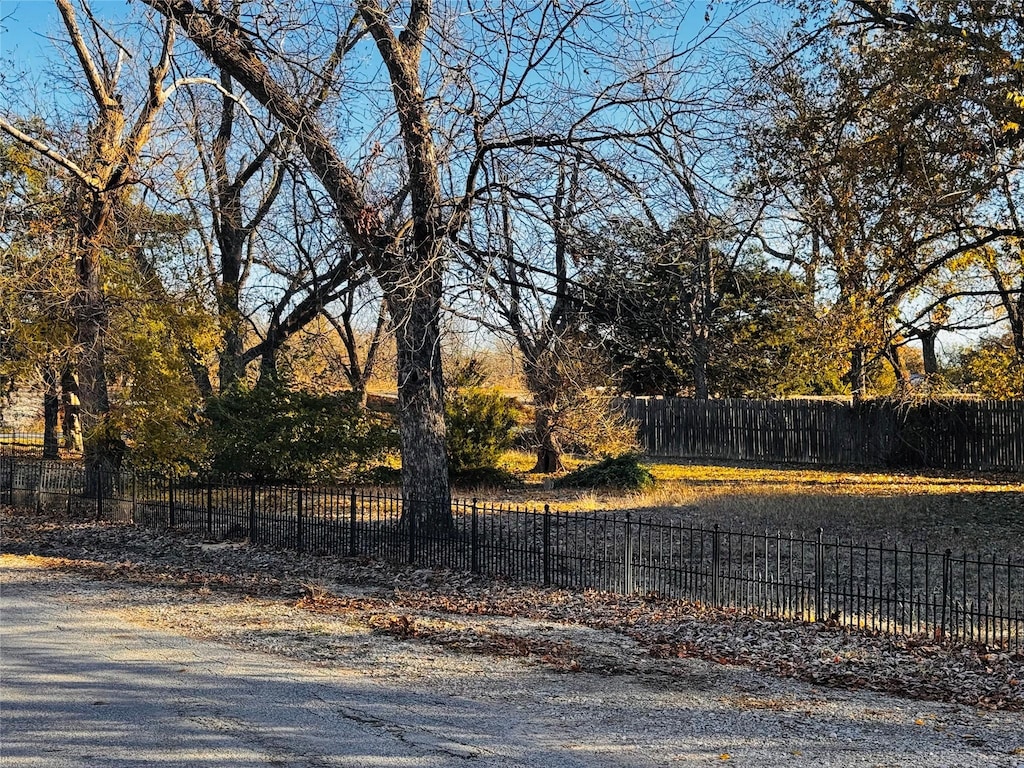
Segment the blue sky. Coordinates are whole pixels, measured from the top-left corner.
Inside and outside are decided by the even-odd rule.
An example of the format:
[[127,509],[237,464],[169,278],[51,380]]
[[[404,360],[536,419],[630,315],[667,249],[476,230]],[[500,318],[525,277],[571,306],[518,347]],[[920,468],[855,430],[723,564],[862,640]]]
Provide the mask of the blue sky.
[[38,57],[50,44],[43,35],[54,29],[54,25],[59,17],[56,8],[51,0],[0,0],[0,51],[5,59],[14,56],[21,60]]
[[[29,64],[48,54],[52,45],[45,35],[54,33],[61,23],[59,14],[53,0],[0,0],[0,55],[5,60],[15,59],[18,63]],[[95,14],[101,17],[124,14],[130,8],[125,0],[92,0],[91,5]]]

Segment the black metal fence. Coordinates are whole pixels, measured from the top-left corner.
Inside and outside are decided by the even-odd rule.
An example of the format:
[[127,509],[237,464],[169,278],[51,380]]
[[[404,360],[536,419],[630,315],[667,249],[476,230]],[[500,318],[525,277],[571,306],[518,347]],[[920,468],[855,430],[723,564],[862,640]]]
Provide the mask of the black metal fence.
[[647,520],[639,516],[531,509],[473,501],[454,501],[443,525],[431,524],[438,511],[382,490],[269,486],[194,478],[169,478],[123,472],[87,486],[97,490],[88,498],[83,468],[67,463],[0,455],[0,501],[17,507],[60,508],[105,520],[196,532],[215,538],[231,538],[322,555],[368,556],[567,588],[654,594],[775,617],[819,621],[898,634],[981,643],[1020,650],[1024,645],[1024,562],[996,557],[882,545],[871,546],[828,538],[820,531],[810,537],[737,531]]

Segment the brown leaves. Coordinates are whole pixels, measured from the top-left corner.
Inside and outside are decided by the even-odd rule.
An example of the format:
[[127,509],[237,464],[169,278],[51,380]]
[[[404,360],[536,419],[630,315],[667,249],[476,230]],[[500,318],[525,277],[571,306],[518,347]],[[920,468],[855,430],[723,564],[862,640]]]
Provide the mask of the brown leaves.
[[126,527],[97,524],[36,525],[28,518],[6,516],[3,547],[45,554],[51,566],[97,579],[146,584],[200,593],[211,590],[286,599],[307,612],[336,615],[385,635],[413,642],[425,642],[459,652],[532,660],[559,670],[614,674],[642,672],[669,678],[676,674],[674,660],[686,658],[741,665],[826,686],[867,689],[917,698],[950,701],[993,709],[1024,710],[1024,654],[994,647],[945,645],[932,638],[901,638],[810,623],[789,622],[728,612],[650,595],[627,596],[593,591],[574,592],[508,584],[440,570],[402,568],[367,561],[326,559],[254,547],[201,548],[198,540]]

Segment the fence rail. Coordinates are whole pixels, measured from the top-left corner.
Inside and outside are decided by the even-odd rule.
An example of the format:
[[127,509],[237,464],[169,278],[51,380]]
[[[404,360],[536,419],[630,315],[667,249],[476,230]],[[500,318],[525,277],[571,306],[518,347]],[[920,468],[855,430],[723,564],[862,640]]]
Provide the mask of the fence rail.
[[551,586],[655,594],[776,617],[828,622],[898,634],[990,644],[1020,650],[1024,645],[1024,562],[964,553],[852,543],[826,537],[821,529],[812,537],[739,531],[646,520],[641,517],[531,509],[471,501],[454,501],[447,525],[427,527],[428,504],[406,502],[400,495],[377,490],[272,486],[223,482],[200,478],[169,478],[123,472],[86,485],[84,469],[69,463],[0,455],[0,503],[39,509],[57,507],[106,520],[199,533],[214,538],[247,538],[251,542],[317,554],[343,556],[367,555],[382,559],[448,568]]
[[746,400],[728,399],[701,401],[684,398],[657,398],[637,397],[621,401],[627,416],[638,423],[639,438],[647,454],[662,457],[807,463],[829,465],[849,465],[966,470],[1024,470],[1024,400],[1009,401],[940,400],[915,403],[877,400],[856,404],[816,400]]

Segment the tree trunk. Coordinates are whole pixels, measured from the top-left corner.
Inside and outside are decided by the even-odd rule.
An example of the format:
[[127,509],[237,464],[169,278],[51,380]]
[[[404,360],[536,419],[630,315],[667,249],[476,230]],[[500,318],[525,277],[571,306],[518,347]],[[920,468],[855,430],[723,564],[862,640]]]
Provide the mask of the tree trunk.
[[77,377],[69,366],[65,366],[61,375],[62,429],[65,450],[79,453],[83,452],[83,441],[80,414],[80,402]]
[[224,346],[219,356],[218,363],[218,389],[221,394],[238,388],[244,378],[246,365],[240,360],[244,351],[241,334],[232,326],[224,323],[222,319]]
[[439,309],[441,280],[431,280],[429,285],[414,287],[403,300],[389,295],[389,307],[394,323],[397,352],[400,442],[401,446],[403,490],[406,502],[414,513],[416,529],[435,532],[450,530],[452,523],[444,408],[444,392],[441,359]]
[[43,459],[54,459],[58,457],[58,437],[57,433],[58,427],[59,403],[58,376],[54,368],[48,365],[43,369],[44,391],[43,399],[44,421]]
[[866,357],[864,346],[859,344],[854,346],[851,352],[851,361],[849,375],[849,380],[851,387],[853,401],[855,404],[863,401],[867,394]]
[[694,397],[698,400],[709,400],[709,386],[707,373],[710,354],[710,346],[706,333],[698,333],[693,337],[691,354],[692,362],[692,373],[694,384]]
[[1011,328],[1011,336],[1018,361],[1024,364],[1024,280],[1021,280],[1017,297],[1015,302],[1009,301],[1004,301],[1004,306],[1007,310],[1007,319]]
[[937,337],[938,333],[937,329],[930,328],[916,330],[916,334],[921,341],[924,371],[925,375],[930,378],[938,376],[940,373],[936,349]]
[[105,338],[109,319],[101,278],[101,239],[111,215],[112,204],[107,196],[95,195],[92,200],[83,204],[79,221],[77,270],[78,288],[74,303],[76,341],[81,352],[78,363],[80,410],[84,443],[83,447],[86,476],[86,493],[91,496],[96,495],[120,464],[124,445],[109,423],[110,406],[105,361]]
[[279,375],[277,353],[279,346],[270,346],[263,354],[260,358],[260,365],[257,386],[269,385],[279,381]]
[[532,343],[522,336],[519,340],[519,347],[523,354],[522,368],[528,389],[533,395],[535,407],[534,430],[537,460],[530,473],[551,473],[563,471],[562,450],[556,434],[559,392],[572,383],[562,380],[558,373],[558,367],[553,355],[547,354],[549,345],[554,341],[549,337],[542,343]]
[[219,389],[221,393],[236,389],[245,376],[245,364],[242,358],[244,351],[244,334],[242,326],[242,313],[239,306],[239,299],[241,290],[242,256],[244,241],[236,226],[228,218],[229,214],[239,216],[236,205],[231,206],[222,198],[222,221],[218,241],[221,252],[221,284],[217,293],[217,311],[225,345],[220,354],[218,367]]
[[552,403],[538,403],[535,412],[535,435],[537,443],[536,453],[537,458],[535,466],[529,471],[533,473],[542,473],[549,474],[564,471],[564,466],[561,460],[561,449],[555,433],[555,421],[552,417]]
[[214,392],[209,370],[201,355],[197,351],[191,344],[186,344],[183,349],[186,356],[186,363],[202,398],[206,401],[213,396]]
[[910,375],[905,364],[904,364],[900,346],[896,344],[890,344],[887,351],[886,358],[889,362],[892,368],[897,381],[899,395],[905,395],[911,390],[911,382]]

